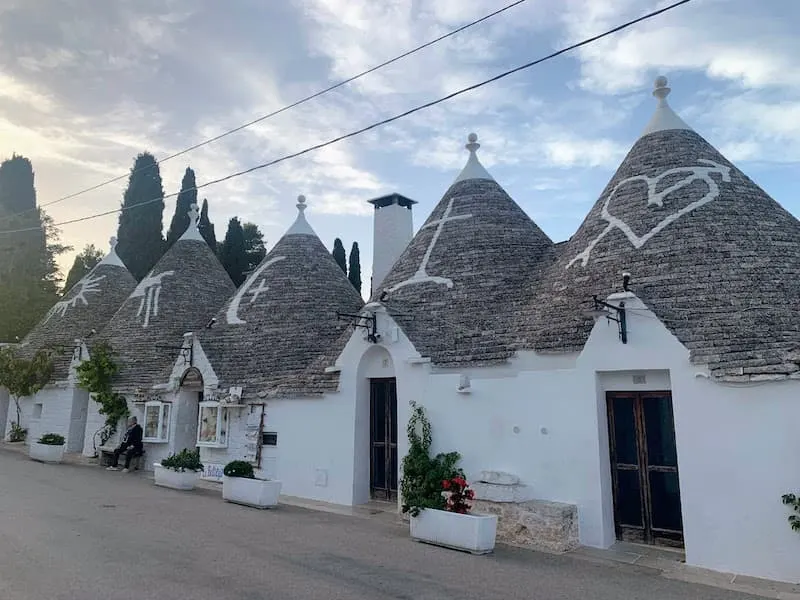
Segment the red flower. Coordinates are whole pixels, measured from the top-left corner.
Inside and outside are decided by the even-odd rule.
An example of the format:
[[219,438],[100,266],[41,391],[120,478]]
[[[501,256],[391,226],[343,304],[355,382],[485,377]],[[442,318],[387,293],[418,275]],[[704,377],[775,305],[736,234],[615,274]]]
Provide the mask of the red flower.
[[443,480],[442,482],[442,486],[444,490],[450,489],[451,484],[449,480]]
[[474,498],[474,491],[470,489],[465,492],[466,497],[471,500],[472,499]]

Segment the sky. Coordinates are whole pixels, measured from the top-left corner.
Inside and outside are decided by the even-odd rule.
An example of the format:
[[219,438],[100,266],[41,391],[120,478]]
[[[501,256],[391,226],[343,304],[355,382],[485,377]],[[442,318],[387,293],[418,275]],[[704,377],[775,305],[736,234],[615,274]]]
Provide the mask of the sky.
[[[794,215],[800,214],[800,38],[796,34],[800,5],[796,0],[694,0],[688,4],[605,39],[392,124],[295,159],[201,190],[220,240],[232,216],[259,224],[270,248],[296,218],[296,196],[306,195],[308,220],[329,249],[338,236],[347,248],[357,240],[367,294],[372,254],[372,199],[395,191],[413,199],[415,229],[422,224],[465,163],[467,134],[479,134],[479,157],[492,175],[554,241],[566,240],[576,230],[649,119],[656,103],[651,94],[654,78],[663,74],[669,78],[671,106],[694,128]],[[40,205],[127,173],[137,153],[147,150],[160,159],[297,100],[509,4],[512,0],[230,0],[147,0],[107,2],[92,0],[0,0],[0,159],[18,153],[32,159]],[[306,148],[463,88],[670,3],[650,0],[528,0],[522,4],[412,56],[317,99],[161,165],[165,193],[177,193],[186,166],[194,168],[199,184]],[[57,222],[119,208],[125,179],[45,208]],[[61,240],[75,248],[59,261],[66,272],[75,253],[91,242],[104,250],[117,229],[117,215],[61,227]],[[163,225],[169,226],[175,198],[167,199]]]

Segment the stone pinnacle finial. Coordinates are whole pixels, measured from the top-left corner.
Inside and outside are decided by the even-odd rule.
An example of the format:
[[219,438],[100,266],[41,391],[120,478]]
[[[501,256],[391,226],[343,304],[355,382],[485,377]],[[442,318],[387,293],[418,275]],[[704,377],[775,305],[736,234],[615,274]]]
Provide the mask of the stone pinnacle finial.
[[301,194],[297,198],[297,202],[296,206],[298,209],[300,214],[304,216],[304,212],[307,207],[306,204],[306,200],[305,196]]
[[189,213],[188,213],[190,221],[190,226],[195,225],[193,226],[198,226],[200,216],[197,203],[193,203],[190,207]]
[[668,79],[664,76],[660,76],[656,78],[653,93],[653,95],[661,101],[664,101],[669,94],[671,90],[668,86]]
[[116,250],[117,245],[118,241],[116,236],[112,236],[109,240],[110,252],[115,252]]
[[468,143],[464,146],[469,152],[473,154],[480,148],[480,144],[477,142],[478,138],[477,134],[473,133],[468,134]]

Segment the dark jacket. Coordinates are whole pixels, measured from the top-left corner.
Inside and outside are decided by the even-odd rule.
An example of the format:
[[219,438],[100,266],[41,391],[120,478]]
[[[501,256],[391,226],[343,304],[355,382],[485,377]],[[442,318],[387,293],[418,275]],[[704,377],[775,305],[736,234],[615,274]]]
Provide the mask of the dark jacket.
[[143,431],[141,426],[138,423],[127,430],[123,438],[122,444],[124,447],[133,446],[138,450],[142,450],[142,443]]

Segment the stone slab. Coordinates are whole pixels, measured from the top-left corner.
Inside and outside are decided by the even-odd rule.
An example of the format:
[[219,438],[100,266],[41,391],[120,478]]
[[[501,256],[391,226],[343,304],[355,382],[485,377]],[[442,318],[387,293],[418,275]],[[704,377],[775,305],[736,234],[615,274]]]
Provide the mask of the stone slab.
[[510,473],[499,471],[485,470],[480,473],[477,482],[499,485],[504,485],[508,486],[513,485],[518,485],[520,481],[519,477]]
[[506,544],[530,549],[561,553],[576,549],[579,543],[577,506],[573,505],[539,500],[535,500],[519,503],[495,502],[476,500],[473,507],[474,513],[493,514],[498,515],[497,540]]
[[528,486],[519,484],[515,485],[494,484],[482,482],[473,482],[470,486],[475,493],[475,498],[478,500],[503,503],[520,503],[529,501],[534,499],[533,492]]

